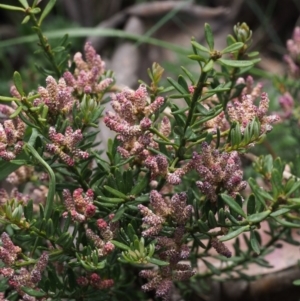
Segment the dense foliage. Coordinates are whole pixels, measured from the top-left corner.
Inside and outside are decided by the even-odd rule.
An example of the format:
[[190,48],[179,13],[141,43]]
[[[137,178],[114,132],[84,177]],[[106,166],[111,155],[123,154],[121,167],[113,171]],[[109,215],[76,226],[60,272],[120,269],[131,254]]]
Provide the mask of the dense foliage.
[[[300,32],[298,28],[288,46],[289,55],[285,57],[290,70],[290,77],[282,79],[283,95],[280,101],[283,114],[268,114],[269,99],[261,84],[256,84],[248,72],[259,60],[257,52],[249,52],[252,33],[245,23],[235,25],[232,35],[227,36],[227,48],[215,50],[213,32],[207,23],[204,28],[207,47],[192,39],[192,53],[188,56],[198,67],[198,77],[183,67],[177,80],[168,77],[169,86],[161,86],[164,69],[155,62],[148,71],[150,82],[141,82],[136,91],[129,88],[119,89],[112,72],[105,69],[105,64],[90,43],[85,43],[83,53],[77,52],[69,64],[69,46],[67,36],[63,37],[59,45],[52,49],[41,29],[42,23],[56,2],[51,0],[42,12],[36,0],[30,7],[26,0],[19,0],[21,7],[0,4],[0,8],[24,13],[24,23],[31,22],[39,40],[39,44],[48,60],[48,65],[38,69],[45,77],[45,85],[37,87],[34,91],[25,91],[22,77],[18,72],[14,72],[10,96],[0,96],[0,111],[3,117],[0,126],[0,178],[14,185],[12,191],[2,189],[0,197],[1,248],[0,289],[7,300],[63,300],[149,300],[149,291],[153,291],[156,297],[169,301],[175,283],[184,292],[204,278],[222,275],[228,277],[239,275],[245,277],[245,270],[250,263],[268,266],[264,256],[273,250],[278,239],[296,244],[291,235],[291,229],[299,228],[300,182],[280,159],[270,155],[258,157],[249,156],[249,152],[264,140],[275,124],[283,121],[292,126],[299,123],[298,109],[293,100],[298,96],[298,89],[293,79],[299,77]],[[99,119],[117,136],[103,145],[97,139]],[[248,157],[254,161],[253,175],[260,179],[245,178],[241,158]],[[259,225],[265,221],[269,224],[268,241],[262,245]],[[208,267],[205,272],[197,270],[199,260]],[[247,250],[240,249],[240,236],[247,242]],[[223,263],[219,268],[210,262],[211,257]],[[291,169],[297,174],[297,159]],[[229,245],[226,241],[233,241],[233,253]],[[110,101],[111,109],[105,107]]]

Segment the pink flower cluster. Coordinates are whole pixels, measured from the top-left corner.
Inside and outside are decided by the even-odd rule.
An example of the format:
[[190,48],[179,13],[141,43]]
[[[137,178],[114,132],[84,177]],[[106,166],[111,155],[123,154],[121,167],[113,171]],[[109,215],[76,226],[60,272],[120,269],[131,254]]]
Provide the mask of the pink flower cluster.
[[[104,121],[107,127],[118,133],[117,139],[121,142],[121,146],[118,147],[118,151],[125,159],[133,155],[137,156],[139,160],[144,160],[151,154],[147,149],[148,147],[157,148],[157,144],[153,139],[153,134],[148,131],[152,125],[152,121],[150,117],[153,113],[157,112],[159,108],[164,104],[164,97],[158,97],[151,103],[149,103],[149,97],[145,85],[141,85],[135,92],[129,89],[124,89],[121,93],[113,94],[111,104],[116,113],[107,112]],[[167,123],[164,119],[165,129]]]
[[18,247],[14,245],[6,232],[3,232],[1,236],[2,243],[2,247],[0,247],[0,258],[7,267],[0,268],[0,275],[1,275],[8,279],[8,283],[12,288],[13,290],[17,291],[19,295],[21,295],[23,300],[32,301],[36,299],[30,296],[22,291],[22,287],[35,288],[38,282],[41,281],[43,271],[45,270],[48,263],[49,255],[45,252],[43,253],[31,271],[23,267],[19,270],[14,270],[11,266],[16,262],[18,255],[22,250]]
[[195,273],[188,264],[178,263],[171,266],[162,267],[158,270],[142,270],[139,274],[139,276],[148,280],[148,282],[142,286],[142,291],[148,291],[155,290],[155,296],[161,298],[165,301],[170,300],[173,286],[173,281],[182,281],[187,280],[195,274]]
[[[90,43],[86,43],[84,49],[86,61],[82,60],[82,54],[78,52],[74,55],[74,60],[76,67],[73,74],[69,71],[65,72],[63,76],[57,80],[51,76],[46,77],[46,87],[40,86],[38,89],[39,97],[32,102],[33,107],[38,107],[44,105],[48,107],[47,119],[50,124],[54,124],[59,113],[65,115],[69,114],[75,105],[79,109],[80,98],[83,93],[96,95],[100,94],[100,100],[102,96],[113,82],[113,78],[105,78],[105,64]],[[22,97],[14,85],[11,88],[11,95],[22,101]]]
[[72,87],[68,87],[64,79],[60,78],[58,82],[51,76],[46,77],[46,88],[41,86],[38,88],[38,92],[40,95],[40,97],[35,99],[33,103],[34,106],[38,106],[44,104],[48,106],[49,110],[54,116],[59,113],[65,114],[70,112],[75,102],[79,102],[72,96],[73,89]]
[[0,248],[0,258],[3,262],[5,265],[10,266],[16,261],[18,254],[22,252],[21,248],[20,248],[17,246],[15,246],[6,232],[3,232],[1,236],[2,244],[2,245]]
[[[214,118],[204,123],[205,128],[212,132],[216,132],[217,128],[221,131],[229,130],[230,126],[230,123],[236,122],[240,124],[240,128],[242,133],[244,133],[246,127],[253,119],[257,118],[261,126],[260,131],[260,135],[264,134],[272,130],[272,124],[280,120],[279,115],[267,115],[269,107],[269,99],[267,93],[262,92],[262,84],[260,83],[254,86],[254,79],[249,75],[246,79],[240,78],[237,80],[236,84],[244,84],[245,86],[241,93],[239,97],[233,99],[228,103],[227,107],[227,111],[229,120],[226,119],[226,114],[222,112]],[[255,104],[258,100],[258,106]]]
[[53,143],[46,145],[47,151],[53,154],[58,155],[63,162],[70,166],[74,166],[74,159],[87,159],[90,155],[86,152],[76,148],[76,144],[82,140],[83,136],[80,129],[74,131],[69,125],[66,129],[65,134],[57,133],[55,127],[50,127],[49,132],[49,138]]
[[102,60],[100,56],[96,52],[91,43],[87,42],[84,47],[85,61],[84,61],[80,52],[76,53],[73,59],[75,63],[76,67],[74,74],[68,71],[64,73],[63,77],[66,82],[68,86],[72,87],[79,95],[83,93],[89,94],[93,94],[104,93],[107,89],[113,82],[113,78],[106,78],[101,80],[101,76],[105,73],[105,64]]
[[206,143],[202,143],[202,153],[200,154],[194,153],[192,160],[195,169],[199,174],[201,181],[197,181],[196,184],[201,191],[210,201],[215,202],[217,199],[218,191],[218,187],[222,187],[233,197],[245,188],[248,182],[243,181],[243,172],[241,169],[240,159],[238,153],[234,151],[230,153],[225,152],[221,152],[218,150],[214,150]]
[[144,164],[150,171],[151,175],[151,180],[153,180],[157,178],[159,176],[163,176],[167,175],[169,166],[167,158],[163,155],[159,155],[161,154],[153,156],[151,155],[150,155],[145,159]]
[[213,148],[204,141],[202,144],[202,150],[201,154],[194,152],[192,159],[185,165],[174,172],[167,175],[167,182],[172,185],[176,185],[180,184],[184,175],[192,169],[197,171],[201,180],[196,182],[197,187],[201,190],[201,192],[209,198],[213,202],[217,201],[218,187],[222,187],[227,190],[228,193],[234,197],[246,187],[246,181],[243,181],[243,172],[241,169],[240,159],[238,153],[234,151],[230,153],[225,152],[221,152],[218,150]]
[[260,135],[270,132],[272,129],[272,124],[280,120],[279,115],[267,115],[268,110],[270,101],[267,93],[263,92],[260,97],[258,108],[254,103],[256,99],[254,93],[250,94],[242,94],[241,100],[237,99],[233,99],[227,106],[228,111],[228,115],[231,122],[237,122],[240,124],[241,132],[244,133],[244,131],[247,126],[253,119],[257,118],[260,123]]
[[156,190],[152,190],[150,193],[150,205],[152,208],[152,210],[141,204],[137,206],[143,216],[143,226],[148,228],[142,232],[142,236],[151,237],[158,235],[162,229],[164,223],[168,217],[173,219],[178,225],[184,225],[190,216],[192,211],[192,205],[186,205],[187,198],[185,193],[176,194],[169,200],[165,198]]
[[109,224],[103,219],[98,219],[97,222],[97,227],[100,233],[100,237],[91,230],[92,229],[87,229],[86,232],[87,238],[91,240],[96,248],[97,248],[99,258],[100,257],[105,256],[113,251],[115,247],[114,246],[110,241],[112,240],[114,236],[115,224],[111,222]]
[[66,217],[68,216],[68,212],[70,212],[72,219],[79,222],[83,222],[87,219],[93,217],[96,211],[96,207],[93,203],[94,193],[90,188],[86,193],[84,193],[82,188],[79,188],[74,190],[73,195],[71,195],[71,193],[68,189],[64,189],[63,192],[64,203],[67,210],[67,211],[63,213],[63,216]]
[[212,238],[211,240],[211,244],[214,249],[220,254],[228,258],[229,258],[233,255],[232,254],[225,244],[217,239],[218,238]]
[[[0,157],[4,160],[9,161],[15,159],[16,157],[22,150],[24,142],[22,142],[25,131],[25,125],[18,117],[14,119],[8,119],[0,123]],[[0,113],[7,117],[14,112],[14,109],[6,105],[0,105]]]
[[94,273],[93,273],[87,277],[82,276],[76,279],[79,286],[85,287],[89,285],[97,289],[107,289],[113,286],[114,284],[114,280],[112,279],[101,279],[101,278],[98,274]]
[[28,194],[24,194],[19,192],[17,188],[13,188],[9,194],[4,188],[0,188],[0,205],[6,204],[9,201],[13,200],[13,199],[26,205],[29,200],[33,197]]
[[26,165],[19,167],[16,171],[12,172],[6,179],[7,182],[13,185],[20,185],[29,181],[33,175],[34,173],[34,168],[31,166],[24,166]]
[[294,100],[292,96],[289,92],[285,92],[282,96],[279,97],[279,103],[282,110],[282,111],[281,115],[280,115],[282,119],[287,119],[291,117],[293,112],[294,106]]
[[[140,272],[140,276],[147,279],[149,282],[141,287],[145,291],[156,290],[156,296],[164,299],[162,300],[169,300],[171,290],[173,281],[188,280],[194,273],[188,264],[178,263],[182,260],[187,259],[190,253],[189,247],[183,243],[183,237],[185,233],[185,225],[192,213],[192,205],[186,205],[187,195],[184,193],[175,194],[171,199],[164,198],[161,194],[154,190],[152,190],[150,194],[150,204],[153,210],[139,204],[138,208],[144,217],[143,218],[143,225],[148,227],[141,235],[156,238],[156,252],[161,260],[169,262],[169,265],[158,270],[143,270]],[[175,227],[172,237],[158,236],[159,233],[162,229],[166,218],[171,219]]]
[[300,27],[296,27],[294,30],[292,38],[287,41],[287,45],[288,55],[284,55],[284,61],[287,63],[290,75],[295,78],[299,78],[300,74]]

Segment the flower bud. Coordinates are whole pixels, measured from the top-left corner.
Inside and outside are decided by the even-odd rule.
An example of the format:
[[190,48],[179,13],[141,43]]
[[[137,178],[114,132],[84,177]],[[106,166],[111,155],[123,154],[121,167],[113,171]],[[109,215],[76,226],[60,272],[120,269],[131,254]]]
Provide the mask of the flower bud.
[[251,38],[252,36],[252,32],[246,23],[243,22],[242,24],[238,23],[234,26],[234,32],[236,36],[238,42],[242,42],[244,43],[248,42]]

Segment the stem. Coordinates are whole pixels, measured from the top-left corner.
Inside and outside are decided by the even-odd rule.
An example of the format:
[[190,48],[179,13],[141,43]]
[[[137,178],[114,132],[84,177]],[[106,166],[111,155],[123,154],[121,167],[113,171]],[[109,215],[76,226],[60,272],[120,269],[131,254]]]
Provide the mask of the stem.
[[[222,273],[233,270],[236,267],[244,264],[248,262],[249,261],[250,263],[252,258],[251,254],[248,254],[249,256],[239,259],[241,260],[235,261],[232,264],[218,270]],[[275,242],[280,239],[283,234],[288,230],[287,228],[283,228],[277,235],[273,236],[266,245],[262,248],[261,252],[263,253],[265,250],[274,245]],[[214,273],[211,271],[209,271],[201,275],[196,275],[195,278],[198,279],[208,278],[209,277],[214,276]]]
[[53,205],[56,188],[56,184],[55,175],[52,169],[51,168],[43,159],[34,148],[34,147],[27,143],[25,146],[34,157],[44,166],[47,171],[49,175],[49,189],[47,197],[47,200],[45,208],[45,219],[47,220],[49,219],[52,212]]
[[[235,84],[237,77],[236,75],[238,68],[234,68],[231,73],[230,77],[231,83],[230,87],[227,93],[226,94],[224,101],[223,108],[224,111],[228,120],[229,122],[230,120],[226,110],[227,106],[228,103],[230,99],[230,95],[233,88]],[[236,60],[239,60],[244,57],[242,56],[244,55],[246,50],[247,50],[247,47],[241,51],[237,54]]]
[[[186,149],[188,149],[192,148],[192,147],[197,145],[202,142],[205,141],[206,138],[202,138],[200,139],[195,142],[188,145]],[[221,133],[220,132],[220,137],[222,137],[227,136],[227,135],[229,132],[229,130],[227,130],[225,131]],[[216,138],[217,138],[217,135],[216,134],[211,137]]]
[[[207,73],[205,72],[201,72],[201,74],[197,83],[197,85],[193,95],[190,107],[189,112],[184,129],[184,131],[179,147],[176,152],[176,156],[171,164],[172,168],[176,167],[177,163],[184,159],[184,150],[186,142],[186,140],[185,135],[187,130],[193,121],[192,121],[194,114],[195,108],[199,97],[202,93],[203,88],[204,88],[207,75]],[[157,187],[159,191],[164,185],[166,181],[165,177],[164,179],[161,179]]]
[[17,267],[22,267],[35,264],[39,261],[37,260],[31,260],[33,259],[25,261],[20,262],[16,262],[14,265]]
[[177,151],[176,157],[178,157],[180,162],[180,159],[184,158],[183,157],[184,149],[186,142],[186,140],[185,135],[187,130],[191,124],[192,123],[192,119],[194,115],[195,108],[199,97],[202,93],[202,91],[204,87],[207,75],[207,73],[206,72],[202,72],[200,76],[195,90],[192,99],[190,108],[186,122],[184,129],[183,137],[182,137],[180,145]]
[[86,190],[90,189],[89,188],[89,186],[87,182],[83,179],[82,178],[82,177],[78,171],[77,168],[76,169],[73,165],[72,167],[71,165],[70,170],[78,176],[78,181],[79,183],[82,187],[83,188]]
[[56,74],[56,75],[58,79],[61,75],[61,72],[57,65],[55,61],[55,58],[51,48],[51,46],[48,42],[46,37],[42,34],[41,28],[34,14],[30,14],[32,21],[34,24],[34,29],[36,30],[40,43],[40,45],[44,51],[49,61],[52,66],[54,71]]
[[175,146],[173,142],[172,142],[166,137],[159,132],[156,128],[152,127],[148,130],[152,133],[156,135],[162,139],[163,140],[167,142],[171,145],[177,150],[178,150],[178,146],[176,144]]

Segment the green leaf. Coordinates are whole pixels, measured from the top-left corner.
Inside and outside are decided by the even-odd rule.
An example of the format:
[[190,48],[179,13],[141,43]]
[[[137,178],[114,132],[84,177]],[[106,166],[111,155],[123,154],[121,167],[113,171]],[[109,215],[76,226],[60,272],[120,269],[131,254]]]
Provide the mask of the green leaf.
[[291,209],[289,208],[282,208],[270,214],[271,217],[276,217],[284,214],[289,212]]
[[153,264],[160,266],[168,266],[169,264],[169,262],[164,261],[154,258],[149,258],[149,259],[148,261]]
[[10,226],[12,229],[18,231],[22,229],[18,226],[18,225],[11,223]]
[[293,281],[293,285],[298,286],[300,286],[300,279],[295,280]]
[[0,4],[0,8],[6,9],[7,10],[18,11],[25,12],[25,9],[24,9],[20,7],[8,5],[2,4]]
[[193,54],[192,55],[188,55],[188,58],[195,61],[202,62],[206,63],[207,59],[204,57],[199,55]]
[[64,51],[65,49],[65,47],[63,46],[58,46],[54,48],[51,50],[55,53],[58,53]]
[[26,1],[28,0],[18,0],[24,8],[28,8],[29,6],[28,2]]
[[287,197],[297,190],[298,188],[299,190],[300,185],[300,181],[298,181],[293,184],[293,185],[290,189],[285,195]]
[[68,268],[67,272],[67,276],[69,287],[75,287],[73,288],[77,287],[78,283],[77,285],[76,277],[77,278],[75,273],[72,268]]
[[223,208],[220,208],[218,212],[218,223],[222,225],[225,225],[225,213]]
[[216,61],[226,66],[237,68],[241,68],[246,67],[253,66],[253,62],[249,61],[241,60],[235,60],[221,59],[221,58]]
[[215,275],[220,275],[221,273],[222,272],[218,269],[211,263],[207,261],[202,258],[202,260],[209,270],[211,270],[211,272]]
[[233,231],[232,231],[220,238],[219,237],[219,241],[225,241],[230,240],[236,237],[242,233],[250,229],[250,226],[248,225],[246,226],[240,227],[237,229]]
[[23,214],[23,209],[21,205],[18,206],[13,210],[12,215],[12,219],[15,221],[19,222]]
[[209,116],[211,113],[207,108],[200,103],[199,102],[196,106],[197,110],[203,115],[205,116]]
[[[100,196],[98,196],[97,199],[102,200],[100,201],[107,202],[113,204],[119,204],[125,202],[125,200],[120,198],[115,198]],[[100,202],[97,202],[95,201],[96,204]],[[100,204],[101,206],[101,203]]]
[[225,203],[234,211],[240,215],[246,218],[246,214],[236,201],[231,197],[230,196],[225,194],[221,194],[221,196]]
[[189,93],[188,85],[186,81],[182,75],[179,75],[178,79],[178,83],[185,89],[185,91]]
[[41,25],[46,16],[48,15],[54,6],[56,2],[56,0],[50,0],[47,4],[42,13],[38,22],[38,25]]
[[210,50],[202,45],[196,42],[197,41],[192,41],[191,44],[195,47],[201,51],[205,52],[210,53]]
[[16,117],[22,112],[23,106],[18,106],[18,108],[8,117],[11,119],[15,118]]
[[255,234],[255,232],[256,231],[252,230],[250,232],[250,240],[251,246],[253,250],[256,254],[260,254],[260,247],[259,243]]
[[205,38],[211,52],[212,51],[214,50],[214,38],[211,27],[210,26],[208,23],[205,23],[205,29],[204,27],[205,33]]
[[257,139],[260,135],[260,124],[256,117],[255,120],[254,118],[250,124],[250,129],[251,135],[252,137],[250,138],[254,139]]
[[[19,164],[16,164],[11,161],[8,161],[0,160],[0,181],[5,180],[7,177],[9,175],[17,169],[19,168]],[[19,160],[25,159],[23,160],[29,161],[29,156],[24,152],[21,153],[21,154],[17,156],[17,159]]]
[[259,189],[255,192],[253,192],[258,194],[265,199],[269,200],[274,201],[273,195],[272,197],[267,191],[266,191],[261,188],[257,188]]
[[213,69],[214,62],[211,58],[206,65],[205,63],[205,66],[203,68],[203,72],[207,73],[208,72]]
[[33,238],[29,235],[24,234],[16,236],[16,239],[17,241],[26,242],[32,241]]
[[167,79],[172,86],[180,93],[182,94],[186,94],[186,90],[179,84],[173,79],[169,77]]
[[116,221],[120,220],[124,213],[126,209],[126,207],[124,207],[123,203],[119,208],[115,214],[115,215],[112,220],[112,222],[116,222]]
[[263,159],[263,166],[265,170],[265,174],[266,173],[270,174],[273,168],[273,159],[271,155],[266,155]]
[[233,244],[234,249],[235,253],[235,257],[239,256],[241,254],[240,245],[240,239],[238,238],[236,238]]
[[248,199],[247,204],[247,214],[250,215],[255,213],[256,209],[256,203],[255,196],[252,194],[251,194]]
[[218,127],[217,130],[216,137],[217,135],[216,140],[215,142],[216,144],[215,148],[218,149],[220,145],[221,139],[220,129]]
[[31,200],[30,199],[25,207],[24,205],[24,215],[27,221],[31,221],[33,216],[33,201]]
[[13,81],[16,88],[20,95],[22,96],[24,95],[23,86],[22,80],[21,76],[19,72],[15,71],[13,75]]
[[0,96],[0,101],[3,102],[10,102],[14,101],[19,100],[19,99],[12,97]]
[[270,268],[274,267],[273,266],[269,264],[269,262],[262,258],[256,257],[258,258],[253,258],[253,261],[257,264],[264,267]]
[[126,199],[127,199],[127,196],[123,193],[109,186],[105,185],[103,186],[105,190],[109,192],[113,195],[119,198]]
[[54,233],[55,229],[54,228],[52,219],[48,219],[47,223],[46,224],[46,234],[48,238],[52,237]]
[[28,23],[29,19],[30,21],[30,16],[28,15],[22,20],[21,24],[25,24]]
[[239,42],[232,44],[228,46],[220,52],[223,53],[221,54],[232,53],[240,49],[244,46],[244,43],[240,42]]
[[212,132],[208,132],[210,133],[207,133],[205,140],[207,143],[208,144],[210,144],[213,139],[213,135]]
[[226,39],[227,43],[228,46],[237,42],[235,38],[231,35],[228,35]]
[[248,57],[250,57],[251,58],[259,55],[259,52],[257,51],[252,51],[254,52],[247,53]]
[[210,210],[208,214],[208,224],[210,228],[214,228],[218,226],[217,221],[213,212]]
[[232,225],[239,225],[240,222],[235,218],[236,217],[231,214],[229,213],[231,212],[226,211],[225,214],[228,219],[234,224]]
[[117,247],[117,248],[128,251],[130,250],[130,247],[120,242],[113,240],[109,241]]
[[284,220],[274,217],[273,217],[278,223],[286,227],[291,228],[300,228],[300,224],[297,224]]
[[257,200],[260,204],[262,209],[263,210],[266,206],[265,198],[270,200],[274,200],[272,199],[274,198],[265,191],[258,186],[256,182],[253,178],[251,178],[248,180],[249,186],[250,184],[251,189],[255,196]]
[[198,223],[199,230],[203,233],[205,233],[209,231],[209,229],[208,225],[201,220],[199,218]]
[[63,232],[60,237],[59,236],[55,243],[59,245],[64,246],[64,245],[66,241],[70,236],[70,233],[68,232]]
[[147,186],[149,182],[149,173],[144,175],[143,175],[140,181],[139,181],[135,184],[130,192],[130,195],[132,195],[136,196],[140,194]]
[[256,223],[260,222],[270,215],[272,211],[268,210],[266,211],[265,211],[258,213],[253,214],[247,217],[247,219],[249,222]]
[[277,198],[278,195],[283,192],[282,181],[282,173],[280,173],[277,169],[273,169],[271,175],[271,181],[273,192],[274,197]]
[[250,143],[251,139],[250,124],[248,124],[246,128],[245,128],[243,140],[243,145],[248,145]]
[[181,66],[181,68],[183,71],[187,76],[190,80],[192,84],[195,84],[195,81],[191,72],[188,71],[185,67]]
[[233,124],[232,124],[230,132],[230,143],[232,147],[234,147],[238,148],[239,144],[240,145],[242,138],[242,136],[240,128],[239,123],[235,123]]
[[41,9],[38,7],[31,9],[30,12],[32,14],[37,14],[41,12]]
[[42,291],[43,290],[38,291],[38,290],[27,287],[21,287],[21,290],[30,296],[36,297],[40,298],[46,296],[46,292]]

